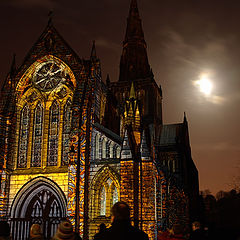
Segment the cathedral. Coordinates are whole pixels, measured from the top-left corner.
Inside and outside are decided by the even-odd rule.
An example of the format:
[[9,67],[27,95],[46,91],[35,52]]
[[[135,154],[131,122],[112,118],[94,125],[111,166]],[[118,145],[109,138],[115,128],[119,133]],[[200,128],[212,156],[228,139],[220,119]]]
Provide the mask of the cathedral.
[[34,223],[39,223],[42,227],[46,239],[50,239],[54,234],[61,219],[68,218],[84,240],[91,239],[98,230],[99,224],[104,223],[109,227],[111,223],[111,207],[118,201],[125,201],[131,206],[131,223],[146,232],[151,240],[157,239],[157,233],[178,223],[186,227],[198,217],[198,172],[192,159],[188,130],[188,122],[185,114],[181,123],[173,124],[164,124],[162,120],[162,88],[155,82],[153,72],[148,62],[147,47],[136,0],[131,0],[120,64],[119,79],[112,81],[108,75],[106,81],[102,81],[100,61],[97,55],[94,42],[89,59],[80,58],[57,31],[50,19],[45,29],[27,54],[22,64],[17,67],[14,58],[9,72],[1,88],[0,122],[0,219],[9,221],[13,240],[28,239],[30,226]]

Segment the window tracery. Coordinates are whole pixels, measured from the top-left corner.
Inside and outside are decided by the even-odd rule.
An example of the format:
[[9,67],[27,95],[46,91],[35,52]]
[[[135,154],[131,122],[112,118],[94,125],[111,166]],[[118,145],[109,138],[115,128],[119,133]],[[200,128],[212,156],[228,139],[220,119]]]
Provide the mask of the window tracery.
[[19,141],[18,160],[17,167],[20,168],[26,168],[27,166],[27,153],[28,145],[29,127],[29,122],[30,120],[29,111],[30,113],[29,108],[27,105],[25,105],[21,113],[20,128]]
[[42,133],[43,115],[43,108],[41,103],[38,103],[38,104],[35,109],[34,114],[34,127],[33,146],[33,152],[31,162],[31,166],[34,167],[40,167],[41,165],[41,161],[42,143]]
[[48,158],[47,165],[50,166],[57,166],[58,154],[58,140],[59,122],[59,106],[57,102],[55,100],[52,105],[50,111],[49,133],[48,152]]
[[62,163],[61,163],[63,166],[68,164],[68,157],[70,141],[69,136],[71,129],[71,103],[69,99],[65,105],[64,109],[63,124],[63,128],[62,145]]

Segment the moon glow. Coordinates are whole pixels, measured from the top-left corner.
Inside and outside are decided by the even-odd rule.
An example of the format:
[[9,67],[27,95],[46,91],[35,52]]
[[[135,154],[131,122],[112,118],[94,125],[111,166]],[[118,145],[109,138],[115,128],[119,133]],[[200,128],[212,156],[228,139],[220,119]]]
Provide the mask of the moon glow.
[[201,80],[196,81],[195,83],[199,88],[200,92],[204,93],[206,95],[210,95],[212,91],[212,88],[213,86],[211,82],[206,76],[203,76],[199,79]]

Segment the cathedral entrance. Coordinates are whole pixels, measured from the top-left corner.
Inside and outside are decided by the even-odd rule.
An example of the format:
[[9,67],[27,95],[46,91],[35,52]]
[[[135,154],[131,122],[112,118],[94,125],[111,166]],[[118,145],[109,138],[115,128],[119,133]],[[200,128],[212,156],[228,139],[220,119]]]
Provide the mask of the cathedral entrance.
[[40,224],[43,230],[44,235],[46,239],[50,239],[55,233],[58,225],[62,219],[66,216],[66,200],[64,194],[58,186],[50,180],[46,178],[41,177],[27,183],[19,192],[13,202],[11,210],[11,216],[10,221],[11,229],[13,240],[23,240],[29,238],[29,234],[30,228],[32,224],[36,223]]

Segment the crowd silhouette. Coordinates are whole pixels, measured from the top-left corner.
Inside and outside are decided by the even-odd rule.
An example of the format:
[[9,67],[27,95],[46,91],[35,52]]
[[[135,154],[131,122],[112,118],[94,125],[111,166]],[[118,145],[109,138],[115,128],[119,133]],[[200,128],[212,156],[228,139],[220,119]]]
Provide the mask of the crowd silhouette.
[[[200,196],[201,207],[200,208],[201,216],[199,216],[201,223],[198,221],[192,222],[192,229],[190,232],[186,232],[186,226],[182,226],[178,224],[173,225],[171,229],[167,229],[167,231],[159,231],[157,237],[158,240],[178,240],[182,239],[197,240],[240,240],[240,193],[235,190],[228,192],[221,191],[214,197],[210,192],[206,191],[201,193]],[[99,227],[99,232],[95,234],[93,240],[139,240],[149,240],[148,235],[144,232],[132,226],[130,218],[130,209],[127,203],[123,202],[116,202],[111,209],[112,221],[111,227],[107,228],[103,222]],[[73,227],[70,221],[66,217],[58,226],[56,233],[51,239],[51,240],[81,240],[81,237],[73,231]],[[45,239],[40,224],[33,224],[30,229],[29,240],[50,240],[50,239]],[[0,221],[0,240],[11,240],[10,227],[7,221]]]

